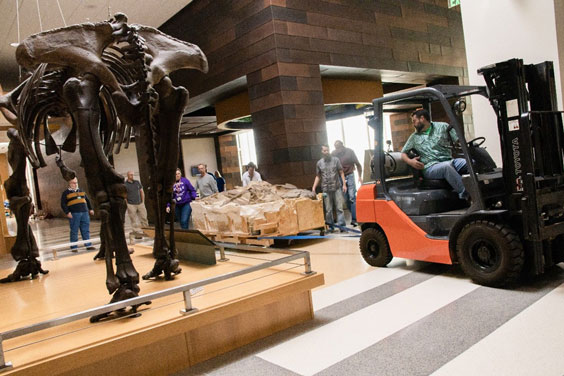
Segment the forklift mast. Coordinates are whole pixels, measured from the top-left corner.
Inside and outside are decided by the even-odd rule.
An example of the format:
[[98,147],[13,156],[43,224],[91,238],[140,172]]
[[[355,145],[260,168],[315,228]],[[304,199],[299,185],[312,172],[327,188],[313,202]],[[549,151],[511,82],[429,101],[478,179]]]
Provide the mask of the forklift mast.
[[[481,68],[478,73],[482,74],[487,85],[489,100],[496,114],[501,145],[503,164],[503,177],[506,191],[504,206],[512,216],[520,216],[524,239],[531,242],[538,251],[542,250],[542,240],[550,240],[564,233],[564,166],[563,162],[564,150],[564,137],[561,112],[557,110],[553,62],[525,65],[521,59],[512,59]],[[543,251],[534,253],[540,258]]]

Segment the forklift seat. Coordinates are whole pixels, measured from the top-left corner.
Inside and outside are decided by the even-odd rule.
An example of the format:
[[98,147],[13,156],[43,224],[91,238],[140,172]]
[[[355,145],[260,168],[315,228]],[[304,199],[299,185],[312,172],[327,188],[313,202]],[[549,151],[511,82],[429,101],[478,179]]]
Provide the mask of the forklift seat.
[[413,178],[416,187],[422,190],[435,189],[447,189],[452,190],[452,188],[448,182],[444,179],[427,179],[423,177],[423,171],[419,170],[409,167],[412,171]]
[[448,189],[422,189],[412,184],[407,185],[403,184],[389,186],[388,193],[391,198],[405,214],[412,216],[425,215],[455,210],[463,208],[467,206],[466,201],[459,199],[458,194],[448,185]]

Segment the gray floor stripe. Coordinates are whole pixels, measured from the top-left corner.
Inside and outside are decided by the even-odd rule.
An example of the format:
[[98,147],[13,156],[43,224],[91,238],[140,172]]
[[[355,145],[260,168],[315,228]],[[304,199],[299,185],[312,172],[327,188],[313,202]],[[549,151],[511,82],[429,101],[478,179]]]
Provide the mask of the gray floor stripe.
[[385,299],[440,274],[450,267],[438,264],[427,264],[429,265],[375,288],[354,296],[339,303],[330,306],[316,312],[314,320],[289,328],[283,331],[209,360],[182,371],[177,375],[226,375],[237,374],[238,370],[243,369],[247,362],[259,362],[267,363],[279,370],[275,371],[269,367],[262,373],[274,376],[292,374],[289,370],[277,366],[259,358],[253,355],[259,352],[338,319],[365,307]]
[[482,287],[368,348],[317,374],[325,376],[350,374],[359,375],[428,375],[463,352],[564,282],[564,270],[557,267],[527,286],[511,290],[497,289]]
[[216,376],[261,376],[265,375],[274,376],[287,376],[298,375],[293,372],[264,360],[258,357],[250,357],[237,361],[239,359],[233,359],[233,363],[228,367],[211,370],[206,367],[203,367],[199,365],[184,370],[175,374],[175,376],[215,375]]
[[418,270],[384,284],[360,294],[356,295],[320,310],[316,312],[316,316],[318,315],[330,320],[334,320],[355,312],[370,305],[378,302],[416,285],[425,281],[437,275],[442,274],[451,267],[439,264],[428,264]]

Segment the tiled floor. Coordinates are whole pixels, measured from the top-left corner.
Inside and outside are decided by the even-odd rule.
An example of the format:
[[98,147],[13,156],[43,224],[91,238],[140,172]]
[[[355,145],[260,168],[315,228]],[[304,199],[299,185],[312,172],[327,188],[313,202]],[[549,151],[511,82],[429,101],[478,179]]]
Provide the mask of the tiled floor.
[[[315,319],[182,371],[177,375],[430,375],[564,375],[564,359],[561,355],[564,338],[564,268],[558,266],[548,271],[545,275],[512,290],[487,288],[473,284],[456,267],[394,259],[387,268],[371,268],[364,263],[359,254],[357,237],[295,242],[292,247],[311,251],[313,269],[326,274],[326,286],[313,292]],[[45,246],[68,241],[68,228],[66,220],[46,220],[32,224],[40,245]],[[95,221],[91,225],[92,237],[98,236],[99,224]],[[2,263],[12,262],[4,256]]]

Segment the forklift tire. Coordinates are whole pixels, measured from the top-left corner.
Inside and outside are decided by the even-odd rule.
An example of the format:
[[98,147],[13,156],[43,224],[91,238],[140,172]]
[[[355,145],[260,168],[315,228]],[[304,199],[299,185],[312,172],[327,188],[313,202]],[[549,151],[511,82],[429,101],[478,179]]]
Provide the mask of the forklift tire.
[[511,284],[517,281],[521,273],[524,262],[524,253],[521,241],[516,232],[507,225],[484,220],[476,220],[465,225],[458,237],[456,244],[457,256],[463,270],[474,282],[486,286],[499,287]]
[[368,228],[363,230],[359,241],[361,255],[369,265],[377,267],[383,267],[390,263],[393,257],[391,252],[385,235],[381,230],[374,228]]

